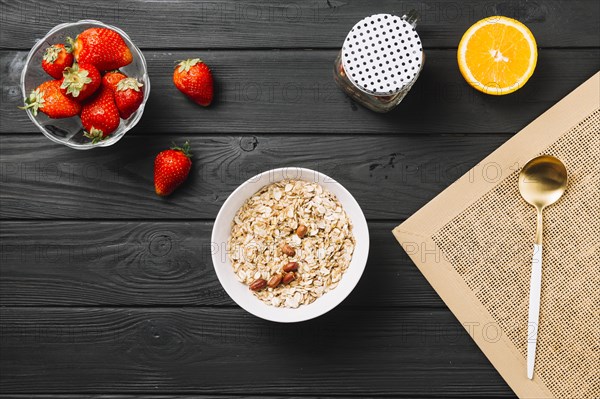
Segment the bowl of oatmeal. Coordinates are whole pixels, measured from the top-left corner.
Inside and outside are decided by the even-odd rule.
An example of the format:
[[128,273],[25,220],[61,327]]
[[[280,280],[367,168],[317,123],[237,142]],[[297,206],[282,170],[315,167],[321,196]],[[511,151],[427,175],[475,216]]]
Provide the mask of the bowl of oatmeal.
[[255,316],[277,322],[299,322],[317,317],[331,310],[345,299],[357,284],[365,268],[369,247],[369,233],[365,217],[358,203],[344,187],[332,178],[311,169],[291,167],[271,170],[253,177],[242,184],[225,201],[215,221],[211,239],[213,264],[220,283],[231,298],[241,307]]

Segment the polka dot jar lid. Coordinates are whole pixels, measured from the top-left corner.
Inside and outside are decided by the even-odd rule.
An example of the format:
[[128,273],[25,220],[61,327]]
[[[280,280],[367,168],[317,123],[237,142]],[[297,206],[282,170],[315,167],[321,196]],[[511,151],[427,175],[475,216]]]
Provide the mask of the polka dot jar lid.
[[423,52],[420,38],[413,26],[401,17],[388,14],[377,14],[368,17],[358,22],[347,35],[342,48],[342,62],[346,75],[355,86],[369,94],[382,95],[389,95],[396,94],[413,81],[419,74],[423,60]]

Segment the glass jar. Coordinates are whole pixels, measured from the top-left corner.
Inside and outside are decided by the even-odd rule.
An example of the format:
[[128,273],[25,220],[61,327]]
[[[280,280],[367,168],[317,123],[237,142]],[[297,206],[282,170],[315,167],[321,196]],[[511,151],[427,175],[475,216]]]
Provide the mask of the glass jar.
[[338,86],[358,103],[374,111],[383,113],[391,110],[399,104],[408,92],[418,77],[424,62],[424,55],[420,38],[416,30],[417,15],[414,10],[402,17],[386,14],[378,14],[370,16],[358,22],[347,35],[342,48],[334,61],[334,78]]

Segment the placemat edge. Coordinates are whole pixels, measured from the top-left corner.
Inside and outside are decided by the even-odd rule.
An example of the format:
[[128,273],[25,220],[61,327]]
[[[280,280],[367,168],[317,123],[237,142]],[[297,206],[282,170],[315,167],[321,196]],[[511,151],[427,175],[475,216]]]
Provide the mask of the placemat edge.
[[[392,233],[413,262],[470,336],[491,363],[519,398],[554,398],[552,394],[547,388],[541,379],[537,377],[532,380],[526,379],[526,362],[517,349],[504,335],[496,342],[488,342],[480,331],[474,334],[468,329],[472,324],[466,325],[464,321],[475,313],[480,315],[478,320],[484,320],[483,326],[496,322],[475,296],[451,265],[441,256],[438,263],[432,264],[420,261],[418,257],[424,254],[420,251],[406,251],[406,243],[424,245],[427,250],[427,254],[431,254],[432,248],[436,248],[439,254],[443,254],[432,238],[404,230],[399,224]],[[464,291],[470,293],[468,298],[463,295]],[[421,239],[421,242],[409,241],[412,239]],[[522,366],[515,369],[514,362]],[[497,344],[503,343],[502,348]],[[438,283],[443,280],[444,284]]]
[[[432,235],[453,218],[521,167],[528,161],[537,155],[539,148],[547,148],[563,134],[597,108],[600,104],[600,71],[599,71],[542,114],[495,150],[449,186],[401,224],[406,231],[413,231],[425,235]],[[514,153],[506,150],[510,145],[522,149],[515,162]],[[533,139],[538,142],[537,149],[528,149],[525,142]],[[463,198],[459,201],[447,201],[446,196],[451,195],[459,197],[461,190]],[[500,179],[492,178],[488,175],[490,170],[500,173]],[[422,219],[435,211],[436,217],[434,221]],[[560,118],[560,113],[568,111],[576,111],[569,113],[569,118]],[[597,100],[584,102],[583,98],[590,95]],[[478,184],[477,190],[468,190],[472,184]]]

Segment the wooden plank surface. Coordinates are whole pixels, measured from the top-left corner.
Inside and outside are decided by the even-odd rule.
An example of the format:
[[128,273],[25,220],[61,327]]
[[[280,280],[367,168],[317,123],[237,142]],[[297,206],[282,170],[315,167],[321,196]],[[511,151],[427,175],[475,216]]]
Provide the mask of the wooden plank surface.
[[[509,135],[403,135],[399,136],[347,135],[333,136],[317,135],[197,136],[131,136],[109,148],[89,151],[77,151],[49,142],[42,134],[32,135],[0,135],[2,154],[0,165],[0,217],[16,219],[33,218],[102,219],[135,218],[166,219],[213,219],[231,192],[241,183],[263,171],[278,167],[299,166],[317,170],[339,181],[354,195],[369,219],[387,219],[397,222],[409,216],[505,141]],[[192,173],[187,182],[171,197],[164,199],[155,195],[153,189],[153,163],[155,155],[162,150],[170,147],[172,141],[182,142],[190,139],[194,153]],[[493,164],[489,169],[483,166],[474,178],[499,179]]]
[[[202,222],[69,222],[42,221],[38,222],[3,222],[0,236],[2,243],[0,247],[0,306],[236,306],[221,287],[213,270],[211,255],[221,245],[209,241],[213,223]],[[342,306],[373,307],[381,308],[394,307],[446,307],[397,243],[390,232],[396,223],[369,223],[371,239],[370,255],[366,270],[358,286]]]
[[[514,134],[600,69],[600,3],[596,0],[503,1],[409,1],[311,0],[307,1],[209,0],[141,0],[108,2],[39,0],[23,1],[0,0],[0,394],[0,398],[98,397],[111,399],[137,397],[316,397],[379,396],[405,398],[446,397],[511,397],[513,393],[469,337],[477,333],[494,340],[496,326],[460,325],[391,236],[391,230]],[[334,177],[355,195],[370,222],[371,248],[367,268],[358,286],[344,303],[321,318],[292,326],[256,319],[236,306],[222,289],[212,268],[210,233],[214,217],[227,196],[242,182],[263,170],[287,166],[306,166]],[[49,142],[16,107],[22,100],[18,80],[28,49],[56,23],[95,18],[122,27],[145,52],[153,88],[142,122],[118,144],[107,149],[79,152]],[[374,114],[353,103],[332,83],[332,62],[348,30],[362,17],[381,12],[400,14],[414,8],[422,15],[418,28],[428,58],[420,79],[398,109],[387,115]],[[454,50],[465,30],[475,21],[494,14],[518,18],[534,32],[540,49],[537,69],[527,86],[510,96],[488,97],[468,87],[458,70]],[[194,167],[189,180],[167,201],[152,193],[153,157],[173,141],[187,141],[194,147]],[[217,98],[208,110],[187,101],[170,82],[175,61],[199,55],[215,72]],[[475,179],[500,179],[485,165],[480,165]]]
[[[182,398],[187,399],[221,399],[225,396],[218,394],[130,394],[94,394],[84,396],[96,399],[178,399]],[[340,398],[340,396],[324,396],[294,395],[272,394],[268,395],[254,394],[246,394],[242,395],[227,395],[226,397],[232,399],[258,398],[281,399],[309,399],[313,398],[326,399]],[[83,395],[71,394],[0,394],[1,399],[68,399],[81,398]]]
[[[177,399],[182,398],[189,399],[193,398],[200,399],[222,399],[224,395],[214,394],[162,394],[94,394],[85,396],[96,399]],[[79,399],[83,395],[71,394],[0,394],[0,398],[5,399],[20,399],[24,398],[31,399],[71,399],[75,398]],[[227,395],[227,398],[234,399],[255,398],[284,399],[314,398],[325,399],[339,398],[340,396],[329,396],[285,395],[262,395],[258,394],[252,395],[245,394],[243,395]]]
[[[62,394],[59,396],[63,399],[86,398],[91,397],[95,399],[178,399],[182,398],[189,399],[193,398],[198,399],[222,399],[224,395],[214,394],[210,395],[186,394],[161,394],[157,395],[147,394],[96,394],[92,395],[70,394]],[[39,394],[18,394],[7,394],[9,395],[0,394],[0,398],[5,399],[55,399],[57,395]],[[301,398],[306,399],[314,398],[325,399],[339,398],[339,396],[330,396],[284,395],[268,395],[269,399],[297,399]],[[266,395],[227,395],[227,398],[234,399],[257,398],[264,398]]]
[[[425,66],[419,79],[399,108],[385,115],[377,114],[355,104],[335,85],[332,76],[332,64],[336,54],[333,50],[311,51],[296,50],[284,51],[146,51],[152,88],[144,116],[132,134],[197,133],[213,134],[218,133],[391,133],[395,134],[438,133],[515,133],[553,105],[600,69],[600,49],[590,50],[540,50],[537,70],[525,87],[508,96],[490,96],[476,91],[467,84],[458,70],[455,50],[428,50]],[[0,67],[4,98],[0,105],[1,116],[0,133],[38,133],[25,112],[17,112],[16,107],[22,104],[19,80],[26,52],[2,51],[0,55]],[[208,110],[198,106],[177,91],[172,82],[172,72],[175,61],[199,56],[209,64],[215,74],[217,95],[213,104]]]
[[[197,394],[95,394],[84,396],[96,399],[178,399],[182,398],[189,399],[222,399],[224,395],[214,394],[199,395]],[[71,394],[0,394],[0,398],[5,399],[21,399],[25,398],[30,399],[80,399],[83,395]],[[339,396],[331,396],[283,395],[262,395],[258,394],[252,395],[245,394],[243,395],[227,395],[227,398],[234,399],[255,398],[284,399],[314,398],[325,399],[339,398]]]
[[[222,399],[224,395],[214,394],[201,395],[195,394],[110,394],[94,394],[85,396],[96,399],[177,399],[182,398],[189,399],[193,398],[202,399]],[[79,399],[83,395],[71,394],[0,394],[0,398],[5,399],[20,399],[24,398],[31,399],[71,399],[75,398]],[[264,398],[265,396],[271,399],[281,399],[316,398],[315,396],[281,395],[248,395],[227,395],[227,397],[232,399],[255,398]],[[317,398],[324,399],[339,398],[339,396],[320,396]]]
[[[399,309],[383,310],[375,308],[364,310],[336,309],[325,316],[305,323],[291,325],[266,322],[250,315],[240,309],[211,309],[51,308],[39,309],[19,308],[0,308],[2,324],[3,360],[0,364],[0,388],[4,394],[22,391],[31,393],[126,392],[153,393],[210,393],[231,394],[251,392],[265,394],[350,395],[388,395],[410,397],[433,395],[472,397],[492,396],[501,397],[511,396],[511,391],[448,310]],[[492,334],[490,329],[472,328],[473,334]]]
[[192,1],[187,0],[153,1],[146,0],[102,2],[87,0],[46,0],[20,1],[2,0],[2,28],[0,46],[11,48],[29,48],[51,28],[59,23],[91,18],[122,27],[139,47],[150,48],[340,48],[347,33],[355,23],[366,16],[378,13],[402,15],[410,9],[416,9],[421,16],[419,32],[426,47],[456,47],[462,35],[470,25],[482,18],[494,15],[503,15],[516,18],[529,26],[541,47],[597,47],[600,15],[598,2],[594,0],[548,0],[541,2],[518,1],[490,2],[471,0],[460,1],[442,0],[437,1],[413,0],[400,2],[393,0],[370,1],[352,0],[265,1],[213,0]]
[[[183,398],[188,399],[192,398],[201,399],[222,399],[224,395],[214,394],[201,395],[195,394],[109,394],[94,394],[85,396],[96,399],[176,399]],[[71,394],[0,394],[0,398],[5,399],[20,399],[24,398],[31,399],[71,399],[75,398],[79,399],[83,395]],[[316,398],[315,396],[281,395],[269,395],[265,397],[272,399],[281,399]],[[227,395],[227,397],[232,399],[255,398],[264,398],[266,395]],[[339,398],[339,396],[320,396],[317,398],[324,399]]]

